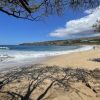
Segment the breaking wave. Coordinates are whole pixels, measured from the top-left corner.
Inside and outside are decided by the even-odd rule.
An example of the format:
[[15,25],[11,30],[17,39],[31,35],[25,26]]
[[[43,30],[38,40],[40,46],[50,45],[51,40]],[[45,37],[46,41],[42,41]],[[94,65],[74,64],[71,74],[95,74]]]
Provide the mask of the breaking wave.
[[5,47],[0,47],[0,50],[9,50],[11,48]]

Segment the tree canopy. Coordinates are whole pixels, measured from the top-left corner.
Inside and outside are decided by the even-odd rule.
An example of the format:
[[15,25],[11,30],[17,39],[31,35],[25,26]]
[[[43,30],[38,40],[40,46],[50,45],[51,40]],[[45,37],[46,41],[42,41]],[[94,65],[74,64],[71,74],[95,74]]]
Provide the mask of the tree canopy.
[[95,32],[100,32],[100,20],[97,20],[95,24],[93,26]]
[[100,4],[100,0],[0,0],[0,11],[9,15],[11,15],[15,17],[24,19],[33,20],[31,21],[36,20],[38,20],[43,17],[48,16],[53,14],[62,15],[64,10],[66,10],[67,13],[67,8],[71,7],[71,8],[75,9],[78,8],[76,9],[81,8],[89,8],[98,6]]

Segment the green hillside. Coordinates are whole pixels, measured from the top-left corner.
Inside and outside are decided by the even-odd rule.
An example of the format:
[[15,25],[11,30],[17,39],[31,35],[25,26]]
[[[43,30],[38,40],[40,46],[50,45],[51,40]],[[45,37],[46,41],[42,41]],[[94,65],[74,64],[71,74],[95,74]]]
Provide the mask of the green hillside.
[[85,38],[75,39],[61,40],[49,41],[39,42],[27,43],[23,43],[19,45],[25,45],[32,46],[30,45],[39,46],[47,46],[54,45],[59,46],[72,45],[83,45],[87,44],[94,45],[92,44],[99,45],[100,45],[100,36],[96,37],[91,37]]

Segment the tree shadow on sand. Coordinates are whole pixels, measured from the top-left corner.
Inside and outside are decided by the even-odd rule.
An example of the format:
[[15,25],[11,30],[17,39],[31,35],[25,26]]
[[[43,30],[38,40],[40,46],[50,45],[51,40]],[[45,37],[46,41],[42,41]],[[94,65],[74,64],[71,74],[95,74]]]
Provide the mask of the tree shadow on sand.
[[[86,96],[91,96],[85,93],[84,93],[78,89],[72,86],[71,83],[75,82],[79,82],[81,81],[84,85],[90,89],[96,94],[100,93],[100,86],[98,86],[98,89],[91,86],[92,85],[88,82],[92,79],[93,81],[93,79],[100,83],[100,71],[99,69],[91,70],[78,69],[64,68],[60,68],[56,66],[52,66],[34,65],[35,66],[20,68],[7,73],[1,73],[0,80],[0,91],[2,100],[36,100],[46,100],[44,99],[48,100],[47,97],[49,98],[49,96],[47,96],[48,93],[53,87],[62,88],[66,91],[70,91],[71,89],[76,92],[79,97],[79,98],[83,99],[80,94],[80,93]],[[17,84],[21,83],[22,86],[24,86],[24,82],[26,85],[25,87],[20,87],[16,88],[18,91],[13,90],[9,89],[5,89],[7,86],[15,84],[15,83]],[[36,95],[35,92],[35,91],[39,91],[37,95],[34,99],[33,95]],[[49,84],[45,84],[46,81]],[[41,91],[40,88],[41,88],[43,89]],[[42,88],[42,87],[44,87],[46,88]],[[6,97],[5,99],[3,98]]]
[[100,58],[96,58],[91,61],[100,62]]

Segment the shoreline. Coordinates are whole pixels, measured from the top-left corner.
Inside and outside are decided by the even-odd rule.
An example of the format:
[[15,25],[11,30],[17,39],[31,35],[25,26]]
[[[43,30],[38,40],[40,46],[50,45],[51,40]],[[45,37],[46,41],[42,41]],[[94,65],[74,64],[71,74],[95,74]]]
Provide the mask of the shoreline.
[[[47,59],[51,59],[50,58],[65,54],[70,54],[74,52],[84,51],[92,48],[92,46],[80,46],[79,48],[71,50],[61,51],[62,52],[58,51],[52,52],[51,50],[50,54],[48,51],[48,54],[44,54],[40,57],[34,58],[35,57],[31,58],[31,56],[29,59],[23,60],[18,60],[18,61],[13,59],[16,59],[14,57],[10,57],[10,56],[6,54],[6,57],[4,54],[4,58],[2,55],[0,65],[0,72],[2,70],[6,70],[12,68],[13,68],[17,67],[15,68],[19,67],[28,66],[36,64],[41,63],[47,60]],[[40,55],[42,54],[37,54]]]
[[79,68],[88,69],[92,69],[99,68],[100,70],[100,62],[97,62],[93,61],[93,59],[100,58],[100,46],[95,45],[95,50],[93,49],[82,51],[74,52],[67,54],[58,55],[47,59],[46,61],[42,62],[42,64],[49,66],[55,66],[64,67]]
[[[80,66],[80,64],[75,64],[75,61],[73,64],[74,57],[73,56],[76,56],[83,53],[90,52],[92,51],[90,50],[94,51],[92,50],[93,48],[93,44],[92,46],[88,45],[89,46],[85,45],[80,48],[73,50],[65,51],[64,53],[57,55],[44,57],[40,58],[36,58],[34,61],[30,60],[31,61],[27,62],[22,61],[18,63],[16,61],[16,65],[15,63],[10,64],[9,62],[7,65],[7,62],[5,66],[2,64],[0,65],[4,67],[2,68],[0,68],[0,72],[3,71],[5,71],[11,69],[16,69],[22,67],[22,68],[25,67],[31,66],[36,64],[40,64],[52,66],[68,67],[77,68],[87,68],[83,66],[84,60],[83,62]],[[96,47],[95,45],[96,49],[95,52],[99,46],[96,45]],[[68,59],[69,59],[73,62],[67,63],[70,61]],[[70,58],[71,55],[73,57]],[[79,60],[79,58],[76,59]],[[62,60],[63,58],[63,62]],[[98,66],[97,68],[99,68]],[[67,58],[67,61],[66,59]]]
[[[93,68],[82,67],[81,65],[78,68],[76,65],[75,66],[73,60],[78,65],[80,64],[84,65],[84,61],[86,60],[85,64],[88,65],[87,61],[88,62],[87,56],[88,56],[92,59],[94,57],[93,55],[94,53],[96,58],[100,57],[100,48],[98,47],[97,46],[95,50],[92,49],[87,51],[75,52],[67,54],[60,55],[58,56],[54,56],[47,58],[39,64],[27,65],[26,66],[13,68],[9,70],[6,70],[2,72],[0,72],[0,80],[1,84],[0,87],[1,89],[0,96],[2,100],[10,100],[14,95],[14,98],[20,99],[22,97],[26,97],[27,93],[30,93],[29,98],[33,100],[33,99],[38,100],[37,98],[45,99],[45,98],[49,100],[62,100],[60,99],[67,100],[71,100],[75,98],[75,99],[80,100],[99,100],[100,96],[100,67],[95,67],[93,63]],[[74,65],[73,67],[68,66],[68,60],[71,62],[69,63]],[[100,62],[93,62],[100,65]],[[29,90],[33,92],[28,92],[25,90]],[[75,61],[79,61],[81,63],[79,63]],[[63,64],[65,65],[60,65]],[[11,95],[8,94],[10,93]],[[44,65],[43,63],[44,61]]]

